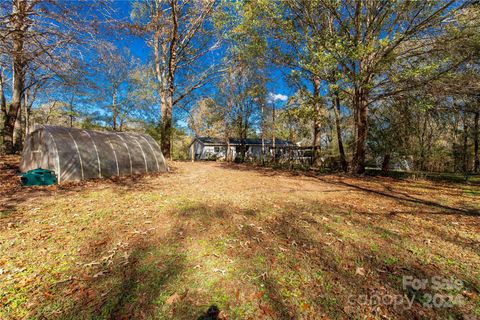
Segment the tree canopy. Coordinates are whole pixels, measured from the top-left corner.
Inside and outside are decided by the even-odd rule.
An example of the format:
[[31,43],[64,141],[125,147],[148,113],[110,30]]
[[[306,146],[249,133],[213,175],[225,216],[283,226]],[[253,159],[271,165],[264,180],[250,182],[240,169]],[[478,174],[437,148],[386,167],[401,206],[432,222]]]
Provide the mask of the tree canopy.
[[[311,147],[313,153],[311,165],[323,167],[329,158],[342,170],[363,173],[366,167],[405,168],[429,170],[471,172],[480,170],[479,149],[479,97],[480,7],[476,1],[284,0],[201,1],[159,0],[120,2],[92,2],[25,0],[11,0],[0,3],[0,68],[1,142],[2,152],[19,152],[26,135],[39,123],[117,131],[147,131],[159,138],[165,157],[186,157],[187,136],[214,136],[227,142],[231,138],[289,139],[301,148]],[[245,161],[246,147],[240,153]]]

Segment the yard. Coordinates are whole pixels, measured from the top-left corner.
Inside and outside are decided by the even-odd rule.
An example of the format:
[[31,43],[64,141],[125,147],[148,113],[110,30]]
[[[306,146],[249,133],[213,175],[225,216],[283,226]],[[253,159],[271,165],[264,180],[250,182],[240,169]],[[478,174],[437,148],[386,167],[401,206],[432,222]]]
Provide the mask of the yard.
[[[308,175],[242,165],[233,165],[210,162],[172,162],[170,173],[130,178],[114,179],[40,188],[19,188],[14,174],[17,157],[0,158],[0,319],[198,319],[212,304],[220,308],[220,319],[480,319],[480,185],[335,175]],[[427,280],[426,286],[405,285],[407,280]]]

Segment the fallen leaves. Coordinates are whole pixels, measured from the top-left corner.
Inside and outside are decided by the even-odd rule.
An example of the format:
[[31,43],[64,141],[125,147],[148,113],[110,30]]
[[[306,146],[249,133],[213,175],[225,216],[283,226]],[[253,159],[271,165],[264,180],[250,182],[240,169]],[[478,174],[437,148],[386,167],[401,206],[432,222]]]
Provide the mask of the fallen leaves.
[[364,268],[360,267],[357,267],[355,273],[356,275],[365,276],[366,273]]
[[97,278],[103,276],[109,272],[107,270],[103,270],[101,271],[100,271],[93,275],[92,278]]
[[260,304],[260,309],[262,312],[264,314],[272,318],[275,318],[275,313],[271,307],[265,304]]
[[166,304],[171,305],[174,303],[178,302],[180,299],[180,295],[176,293],[173,294],[169,297],[168,298],[165,302]]
[[[218,168],[217,164],[181,164],[183,172],[159,178],[151,177],[138,181],[122,180],[117,184],[99,181],[63,188],[55,194],[48,189],[43,196],[20,205],[15,219],[8,217],[0,234],[0,250],[8,253],[0,258],[0,279],[0,291],[15,290],[28,293],[19,296],[15,310],[5,316],[0,309],[0,318],[21,318],[25,308],[42,308],[55,304],[55,318],[61,318],[63,309],[76,301],[83,307],[78,317],[88,316],[105,303],[117,303],[123,293],[130,295],[115,316],[128,318],[130,312],[136,312],[139,319],[150,307],[161,316],[173,318],[181,312],[192,312],[182,316],[196,319],[211,301],[217,299],[225,306],[221,313],[226,317],[236,307],[250,313],[245,318],[263,319],[302,316],[312,319],[343,318],[337,313],[348,294],[357,294],[373,281],[374,285],[387,287],[385,293],[392,293],[392,279],[405,273],[403,267],[409,267],[411,272],[432,271],[433,262],[437,264],[436,273],[455,273],[457,266],[465,267],[467,272],[476,275],[472,270],[478,260],[477,217],[434,215],[431,210],[408,207],[408,203],[356,191],[323,193],[328,182],[320,182],[313,179],[299,180],[286,176],[275,179],[247,171],[237,172]],[[374,318],[376,310],[351,308],[348,317]],[[383,254],[399,253],[398,267],[383,267]],[[358,178],[347,178],[345,182],[364,188],[379,189],[379,183],[368,183]],[[432,255],[456,260],[453,266],[446,265],[442,260],[430,262],[428,268],[419,261]],[[470,306],[478,302],[478,294],[464,292],[465,299]],[[312,190],[301,195],[288,193],[293,182],[298,190]],[[385,310],[389,318],[403,318],[399,311]],[[393,207],[403,215],[385,216]],[[155,304],[159,294],[165,301],[164,306]],[[403,238],[414,244],[405,250]],[[388,183],[402,188],[401,183],[394,180]],[[382,232],[381,228],[395,232],[395,236]],[[26,306],[21,299],[38,302]],[[447,228],[458,230],[458,234],[448,233]],[[187,295],[184,290],[189,287],[195,288]],[[0,306],[7,299],[0,294]],[[429,189],[429,198],[437,196]],[[434,318],[428,311],[424,318]],[[33,190],[18,193],[25,196]],[[376,250],[371,250],[370,244],[376,244]],[[461,223],[449,223],[456,218]],[[465,250],[458,244],[469,245]],[[318,300],[320,293],[326,299]]]
[[222,276],[225,276],[227,272],[227,271],[223,269],[213,268],[212,272],[213,270],[213,272],[222,274]]
[[256,291],[258,292],[254,292],[249,295],[249,300],[251,301],[255,301],[260,299],[264,297],[265,293],[262,291]]
[[[109,254],[102,257],[98,260],[91,261],[90,263],[87,263],[83,265],[86,269],[87,268],[98,265],[104,265],[108,267],[109,266],[113,264],[113,260],[114,258],[117,254],[120,249],[125,249],[129,246],[126,243],[119,241],[113,248],[108,251]],[[123,256],[125,260],[124,264],[128,263],[129,253],[125,251],[123,254]]]
[[189,292],[189,291],[187,288],[182,294],[178,294],[177,292],[174,293],[166,299],[165,303],[168,305],[171,305],[179,302],[185,299],[187,296]]

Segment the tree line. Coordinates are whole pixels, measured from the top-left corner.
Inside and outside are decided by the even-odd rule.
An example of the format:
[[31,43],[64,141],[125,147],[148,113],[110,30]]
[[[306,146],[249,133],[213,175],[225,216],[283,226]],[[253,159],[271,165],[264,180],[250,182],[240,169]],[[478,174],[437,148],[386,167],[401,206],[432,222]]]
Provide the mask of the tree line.
[[[113,130],[144,130],[158,138],[163,152],[167,158],[181,156],[185,151],[189,136],[213,136],[224,139],[227,146],[231,138],[284,138],[305,146],[312,146],[314,164],[331,159],[339,170],[363,173],[368,165],[377,165],[385,169],[406,166],[417,170],[475,172],[479,170],[479,124],[480,102],[479,91],[480,7],[477,1],[289,0],[278,1],[258,0],[228,1],[147,0],[128,3],[128,16],[117,12],[115,2],[79,2],[28,0],[14,0],[0,4],[0,36],[4,45],[0,49],[0,94],[2,126],[2,147],[5,153],[18,152],[25,137],[34,124],[48,123]],[[137,57],[126,47],[118,46],[121,37],[140,39],[148,52],[145,59]],[[279,80],[289,92],[277,92]]]

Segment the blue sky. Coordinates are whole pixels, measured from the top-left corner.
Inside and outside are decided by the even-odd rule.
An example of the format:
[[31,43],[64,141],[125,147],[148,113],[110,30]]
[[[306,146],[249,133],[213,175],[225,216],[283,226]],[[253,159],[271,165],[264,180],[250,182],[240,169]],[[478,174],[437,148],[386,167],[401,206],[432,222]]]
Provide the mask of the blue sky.
[[[140,59],[144,63],[148,63],[150,59],[151,53],[150,47],[146,44],[144,40],[138,37],[133,36],[129,36],[125,34],[120,36],[122,39],[115,40],[115,44],[119,47],[129,47],[133,55]],[[117,17],[126,20],[130,20],[131,1],[118,0],[114,2],[115,10],[116,8]]]
[[[46,103],[50,103],[55,100],[70,103],[72,95],[76,97],[73,103],[77,110],[84,114],[95,118],[103,124],[108,125],[109,112],[107,106],[111,104],[111,97],[109,93],[109,85],[92,67],[90,79],[96,82],[97,89],[81,89],[73,93],[67,90],[57,82],[53,82],[53,92],[42,88],[33,106],[37,108]],[[142,64],[153,66],[153,54],[145,39],[129,34],[128,30],[121,30],[117,31],[110,29],[99,35],[102,39],[112,42],[120,52],[125,48],[129,48],[132,55],[140,60]],[[269,81],[266,85],[270,100],[274,101],[277,108],[282,108],[290,95],[294,94],[296,88],[290,87],[287,83],[285,77],[290,70],[270,64],[268,71]],[[111,14],[115,18],[130,22],[131,1],[123,0],[117,0],[112,3],[114,10]],[[199,63],[203,65],[211,65],[223,60],[225,46],[203,56]],[[93,67],[99,62],[95,52],[87,48],[83,54],[84,59],[89,66]],[[174,118],[179,126],[186,127],[186,121],[187,117],[184,111],[177,109],[174,113]],[[159,105],[151,105],[151,115],[144,114],[140,116],[147,120],[154,120],[153,114],[158,119]],[[213,82],[203,89],[208,94],[214,96],[217,89],[217,84]],[[6,91],[7,99],[11,99],[11,90],[7,86]],[[6,74],[11,77],[10,70],[5,69]],[[92,11],[95,16],[99,17],[98,12]],[[76,7],[79,2],[74,2]],[[90,90],[92,95],[88,94]]]
[[[280,108],[286,100],[286,97],[294,93],[294,89],[289,87],[285,80],[285,75],[289,70],[283,70],[277,67],[271,66],[269,71],[270,75],[270,81],[267,85],[267,90],[276,97],[275,102]],[[144,39],[135,36],[127,35],[119,35],[114,41],[117,47],[128,47],[133,55],[142,61],[142,63],[148,64],[152,62],[152,50],[146,43]],[[117,1],[114,3],[118,17],[129,21],[130,17],[131,1]],[[206,55],[202,59],[201,64],[211,64],[223,59],[223,48],[222,48]],[[211,84],[206,90],[215,91],[215,85]]]

